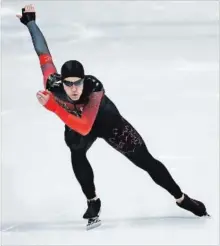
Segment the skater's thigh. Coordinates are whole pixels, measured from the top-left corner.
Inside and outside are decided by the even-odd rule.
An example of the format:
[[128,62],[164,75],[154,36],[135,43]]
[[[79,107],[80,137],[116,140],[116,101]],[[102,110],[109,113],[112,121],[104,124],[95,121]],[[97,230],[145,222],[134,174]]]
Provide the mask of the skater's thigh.
[[119,122],[113,127],[109,130],[107,136],[103,137],[105,141],[115,149],[121,153],[127,156],[127,157],[132,155],[132,154],[136,152],[136,153],[141,149],[146,148],[144,141],[140,135],[136,130],[128,121],[123,118],[122,118],[120,122]]
[[66,144],[70,149],[72,151],[87,152],[94,142],[96,141],[97,137],[91,132],[85,136],[81,135],[78,133],[67,127],[66,126],[65,133],[65,140]]
[[110,145],[116,150],[118,151],[131,161],[132,163],[141,168],[147,171],[147,170],[151,170],[155,168],[155,167],[158,163],[155,158],[151,155],[146,146],[144,141],[140,135],[136,130],[130,123],[125,120],[123,120],[123,122],[116,127],[110,131],[110,135],[108,137],[104,138],[106,142]]

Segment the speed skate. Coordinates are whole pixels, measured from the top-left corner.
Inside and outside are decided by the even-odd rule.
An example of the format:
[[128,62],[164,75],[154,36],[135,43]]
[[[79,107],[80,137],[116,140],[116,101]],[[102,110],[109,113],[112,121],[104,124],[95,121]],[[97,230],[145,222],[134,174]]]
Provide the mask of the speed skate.
[[93,229],[101,225],[101,219],[100,221],[99,216],[96,217],[88,219],[88,224],[86,225],[86,229],[89,230]]

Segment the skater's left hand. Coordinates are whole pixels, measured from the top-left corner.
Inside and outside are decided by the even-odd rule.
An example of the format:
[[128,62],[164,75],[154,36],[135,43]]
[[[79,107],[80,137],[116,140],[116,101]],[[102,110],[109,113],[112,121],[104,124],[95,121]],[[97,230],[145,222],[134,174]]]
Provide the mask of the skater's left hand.
[[26,5],[23,9],[22,7],[22,15],[18,14],[17,13],[16,17],[21,20],[19,21],[25,25],[29,24],[28,23],[28,22],[33,21],[35,21],[36,17],[36,12],[34,6],[32,4],[28,4],[30,5]]

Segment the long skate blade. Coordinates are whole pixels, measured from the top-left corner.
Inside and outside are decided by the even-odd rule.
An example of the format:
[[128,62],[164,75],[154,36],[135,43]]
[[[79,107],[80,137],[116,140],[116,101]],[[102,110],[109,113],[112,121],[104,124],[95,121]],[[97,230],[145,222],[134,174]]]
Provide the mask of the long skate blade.
[[86,229],[89,230],[93,229],[101,225],[101,220],[97,217],[98,218],[93,218],[88,220],[88,225],[87,223]]

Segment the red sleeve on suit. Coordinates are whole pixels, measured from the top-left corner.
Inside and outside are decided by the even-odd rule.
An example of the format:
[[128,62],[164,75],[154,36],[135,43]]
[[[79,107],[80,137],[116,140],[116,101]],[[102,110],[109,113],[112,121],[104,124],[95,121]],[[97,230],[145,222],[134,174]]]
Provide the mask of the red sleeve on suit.
[[41,54],[39,57],[40,64],[43,75],[43,78],[44,88],[46,88],[46,83],[47,79],[49,76],[49,75],[54,73],[57,72],[56,67],[54,65],[52,58],[50,54]]
[[99,109],[100,103],[104,93],[103,91],[98,91],[100,92],[94,92],[90,95],[89,102],[85,107],[81,116],[81,118],[75,116],[69,113],[62,107],[56,102],[53,95],[51,95],[49,100],[45,106],[48,110],[52,111],[67,125],[74,130],[82,135],[87,135],[90,131],[93,125],[97,115]]

